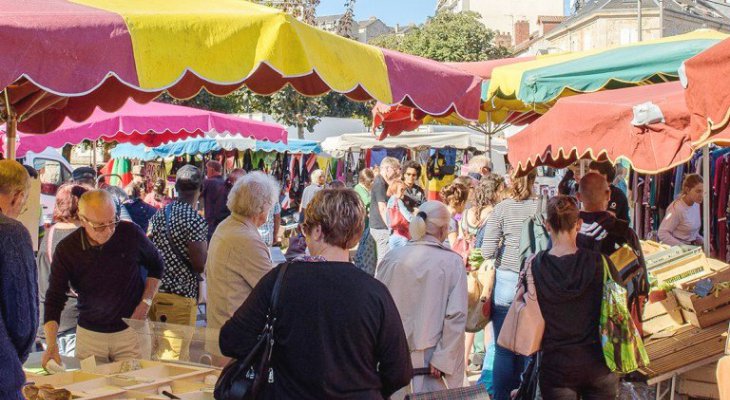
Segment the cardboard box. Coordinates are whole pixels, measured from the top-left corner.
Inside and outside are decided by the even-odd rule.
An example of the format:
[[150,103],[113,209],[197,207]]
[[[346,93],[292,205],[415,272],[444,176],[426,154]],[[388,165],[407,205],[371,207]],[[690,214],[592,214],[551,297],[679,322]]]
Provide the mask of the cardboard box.
[[719,389],[716,383],[698,382],[680,378],[677,388],[678,393],[687,395],[692,398],[713,399],[720,399]]
[[679,328],[685,323],[681,309],[676,309],[670,311],[667,313],[648,320],[644,320],[642,324],[642,329],[644,337],[668,330],[673,330]]

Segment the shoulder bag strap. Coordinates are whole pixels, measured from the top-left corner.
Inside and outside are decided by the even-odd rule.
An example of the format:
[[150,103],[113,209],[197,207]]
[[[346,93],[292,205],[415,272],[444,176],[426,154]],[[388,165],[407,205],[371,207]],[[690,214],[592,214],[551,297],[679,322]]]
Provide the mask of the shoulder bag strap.
[[276,319],[277,308],[278,306],[278,301],[284,276],[290,264],[289,262],[282,264],[277,276],[271,296],[270,305],[270,309],[269,314],[272,320]]

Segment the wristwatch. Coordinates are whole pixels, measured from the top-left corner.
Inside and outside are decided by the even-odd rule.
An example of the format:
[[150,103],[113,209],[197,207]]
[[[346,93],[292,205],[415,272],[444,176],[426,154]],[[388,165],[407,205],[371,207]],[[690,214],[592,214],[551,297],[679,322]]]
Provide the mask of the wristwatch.
[[151,307],[152,303],[152,299],[146,298],[145,298],[141,301],[144,303],[149,307]]

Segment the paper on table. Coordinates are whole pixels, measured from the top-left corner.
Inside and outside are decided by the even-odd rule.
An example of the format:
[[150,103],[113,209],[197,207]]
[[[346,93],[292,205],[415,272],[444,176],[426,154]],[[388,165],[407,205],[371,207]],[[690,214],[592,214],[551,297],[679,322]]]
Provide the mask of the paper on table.
[[80,364],[81,368],[81,371],[86,372],[93,373],[96,369],[97,365],[96,364],[96,360],[94,356],[92,356],[85,359],[81,360]]

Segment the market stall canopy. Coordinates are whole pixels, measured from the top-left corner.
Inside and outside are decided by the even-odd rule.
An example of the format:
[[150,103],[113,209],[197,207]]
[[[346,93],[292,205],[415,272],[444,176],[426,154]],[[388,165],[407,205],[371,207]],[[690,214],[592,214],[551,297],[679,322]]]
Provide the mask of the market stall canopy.
[[99,107],[106,111],[118,110],[130,97],[140,103],[149,102],[165,91],[175,98],[191,98],[203,88],[216,95],[224,95],[244,86],[259,94],[272,94],[288,84],[304,95],[321,95],[333,90],[359,101],[374,99],[387,104],[403,103],[437,116],[452,111],[466,119],[478,119],[481,78],[447,67],[440,63],[364,44],[323,31],[300,21],[283,11],[240,0],[160,1],[138,0],[0,0],[0,87],[5,89],[2,99],[4,118],[24,132],[45,133],[58,127],[67,116],[77,122],[86,119]]
[[[684,100],[684,90],[679,82],[659,84],[579,95],[560,99],[548,112],[525,129],[508,139],[510,164],[516,167],[519,174],[541,165],[564,167],[581,158],[606,159],[614,163],[620,159],[627,159],[636,170],[642,173],[657,173],[672,168],[689,160],[697,148],[689,131],[690,115]],[[716,143],[730,142],[730,132],[724,132],[714,137]]]
[[487,93],[487,100],[493,103],[496,107],[523,111],[532,110],[543,114],[559,98],[564,96],[661,82],[678,79],[678,70],[683,62],[728,37],[728,35],[711,30],[704,29],[685,34],[603,49],[554,55],[543,56],[531,61],[497,67],[493,70]]
[[680,70],[682,81],[686,88],[685,97],[687,105],[692,115],[693,131],[697,132],[701,142],[712,134],[727,127],[730,120],[730,64],[730,39],[726,39],[685,62],[684,67]]
[[155,147],[125,143],[117,146],[111,150],[111,157],[115,159],[125,158],[146,161],[155,159],[187,155],[205,154],[216,151],[225,150],[249,150],[256,151],[303,154],[317,154],[323,152],[317,141],[291,139],[287,144],[266,142],[238,136],[223,136],[215,138],[193,138],[165,144]]
[[[432,148],[436,149],[449,147],[462,150],[467,149],[473,149],[480,152],[486,152],[488,147],[488,138],[482,134],[466,132],[426,133],[415,132],[395,137],[388,137],[383,140],[379,140],[369,133],[363,133],[345,134],[325,139],[322,143],[322,150],[336,157],[341,157],[349,151],[359,151],[363,149],[382,148],[406,148],[419,150]],[[506,154],[507,150],[506,141],[499,139],[492,139],[492,148],[494,152]]]
[[60,148],[67,144],[75,145],[87,140],[103,140],[123,143],[142,144],[152,147],[175,140],[191,137],[199,137],[207,134],[216,135],[237,134],[262,141],[287,142],[287,131],[282,125],[257,121],[215,112],[187,107],[155,102],[145,105],[129,100],[116,112],[107,112],[97,108],[89,118],[82,122],[64,121],[59,128],[46,135],[32,134],[20,134],[16,156],[22,157],[29,151],[39,153],[49,147]]
[[418,109],[402,104],[390,105],[378,102],[372,110],[373,118],[373,131],[381,130],[379,134],[381,139],[390,136],[396,136],[403,132],[415,130],[424,123],[436,123],[450,125],[469,125],[477,122],[483,124],[490,122],[495,123],[526,123],[533,119],[525,118],[519,113],[513,111],[496,109],[490,102],[486,102],[488,83],[494,68],[515,63],[530,61],[536,57],[520,57],[474,62],[452,62],[444,64],[456,69],[478,76],[485,80],[482,84],[482,102],[480,106],[480,112],[478,121],[466,121],[453,112],[441,115],[429,115]]

